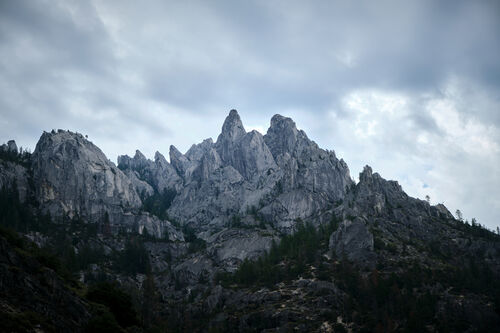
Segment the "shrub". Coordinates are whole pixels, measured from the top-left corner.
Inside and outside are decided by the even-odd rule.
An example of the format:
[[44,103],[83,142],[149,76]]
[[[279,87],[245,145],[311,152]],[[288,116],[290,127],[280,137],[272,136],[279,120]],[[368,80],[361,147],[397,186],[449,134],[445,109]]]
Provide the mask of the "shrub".
[[116,261],[116,268],[121,271],[125,273],[133,275],[139,273],[143,274],[147,274],[151,269],[150,265],[150,261],[149,254],[140,238],[134,238],[126,241],[124,250],[120,252]]
[[124,328],[139,324],[137,313],[134,309],[132,303],[131,296],[119,289],[116,285],[109,283],[99,283],[90,288],[86,296],[87,300],[106,306],[109,310],[109,315],[104,309],[100,311],[93,325],[100,327],[101,324],[106,324],[103,319],[110,320],[111,328],[113,325],[110,313],[119,325]]

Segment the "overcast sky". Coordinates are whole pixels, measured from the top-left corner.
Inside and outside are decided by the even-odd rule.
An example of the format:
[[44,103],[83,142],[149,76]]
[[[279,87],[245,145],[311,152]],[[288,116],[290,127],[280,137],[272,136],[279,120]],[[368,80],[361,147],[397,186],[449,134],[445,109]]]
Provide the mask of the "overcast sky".
[[500,225],[500,1],[108,1],[14,1],[0,0],[0,143],[14,138],[19,145],[33,149],[43,130],[62,128],[85,134],[115,162],[119,154],[133,155],[137,148],[151,159],[157,149],[168,157],[168,148],[172,144],[182,151],[208,137],[216,138],[230,109],[237,108],[247,130],[256,129],[265,134],[272,116],[277,113],[294,118],[299,127],[322,147],[334,151],[348,163],[355,179],[366,163],[385,178],[398,180],[408,194],[421,198],[430,195],[432,203],[444,203],[453,213],[458,207],[469,220],[473,217],[490,228]]

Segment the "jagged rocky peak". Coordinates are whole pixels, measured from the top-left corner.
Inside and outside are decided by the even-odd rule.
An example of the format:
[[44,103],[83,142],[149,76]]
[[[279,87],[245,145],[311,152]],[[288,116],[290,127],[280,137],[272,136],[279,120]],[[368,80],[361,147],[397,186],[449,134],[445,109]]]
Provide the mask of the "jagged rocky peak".
[[269,148],[275,158],[279,156],[287,153],[291,155],[297,153],[305,148],[310,147],[318,148],[314,142],[310,141],[304,131],[298,130],[294,121],[290,118],[277,114],[272,117],[270,126],[264,138],[266,144]]
[[182,181],[174,167],[168,162],[162,154],[157,151],[154,157],[155,160],[152,166],[150,181],[153,186],[160,192],[166,189],[179,189],[181,185]]
[[100,149],[85,138],[82,134],[65,130],[59,129],[57,131],[53,130],[49,133],[44,131],[35,148],[34,155],[36,157],[45,154],[51,154],[55,155],[59,158],[69,158],[67,157],[76,158],[80,158],[79,154],[83,151],[89,154],[92,154],[95,159],[104,162],[104,161],[109,162],[105,155]]
[[137,149],[135,155],[132,159],[129,155],[118,156],[118,167],[123,170],[133,183],[138,193],[142,193],[151,194],[155,190],[160,192],[166,189],[179,188],[181,180],[175,169],[165,158],[162,154],[157,151],[154,156],[154,161],[148,159]]
[[253,130],[245,135],[242,139],[238,152],[241,158],[242,159],[236,160],[239,164],[235,166],[247,179],[254,175],[254,174],[264,172],[270,169],[278,169],[272,154],[267,145],[265,144],[263,136],[257,131]]
[[217,144],[220,144],[224,141],[230,141],[234,142],[243,137],[246,133],[242,122],[238,113],[234,108],[230,112],[223,125],[221,134],[218,136]]
[[369,165],[365,165],[367,166],[364,166],[363,171],[360,173],[359,178],[360,182],[367,182],[371,180],[373,175],[373,173],[372,169]]
[[196,179],[202,182],[209,179],[212,173],[213,173],[222,166],[222,162],[216,150],[212,147],[202,155],[198,164],[194,172]]
[[147,160],[147,159],[144,154],[141,154],[143,153],[139,151],[141,150],[136,150],[134,157],[135,160],[140,161]]
[[288,136],[296,137],[299,131],[297,130],[295,122],[290,118],[289,117],[285,117],[279,114],[276,114],[271,118],[271,122],[270,127],[268,130],[268,132],[280,134],[284,134]]
[[2,144],[0,147],[0,151],[9,152],[13,152],[17,153],[18,151],[17,145],[15,141],[14,140],[10,140],[6,143],[8,144]]
[[374,191],[392,192],[400,192],[405,194],[401,186],[397,181],[391,180],[387,180],[383,178],[377,173],[373,173],[371,166],[366,165],[363,169],[359,176],[359,181],[360,179],[359,185],[362,187],[367,187],[365,186],[372,187]]
[[185,158],[181,152],[173,145],[170,145],[169,150],[169,156],[172,164],[172,160],[174,159],[178,159],[183,157]]
[[404,191],[402,187],[397,181],[385,179],[377,173],[373,173],[372,168],[366,164],[359,177],[360,181],[358,185],[357,198],[358,204],[365,205],[369,202],[374,207],[376,212],[381,212],[386,202],[399,206],[412,211],[413,216],[423,215],[426,216],[430,214],[435,217],[447,219],[453,219],[453,215],[449,211],[442,203],[435,206],[431,206],[425,201],[408,196]]
[[[231,111],[225,121],[216,143],[212,146],[211,141],[193,146],[185,156],[173,149],[171,153],[171,162],[183,177],[185,187],[179,192],[169,211],[169,215],[181,221],[187,221],[198,226],[223,225],[232,214],[244,214],[248,207],[253,206],[269,221],[285,232],[290,232],[298,219],[312,218],[331,206],[332,202],[344,198],[347,189],[352,183],[347,165],[335,157],[334,153],[319,148],[313,141],[309,140],[304,132],[297,129],[292,119],[277,115],[272,118],[270,131],[264,136],[256,131],[246,132],[236,111]],[[274,147],[276,156],[271,151],[269,147]],[[199,155],[203,156],[198,163]]]
[[139,213],[142,203],[136,189],[152,194],[152,186],[137,178],[133,169],[126,169],[128,176],[107,159],[103,152],[80,134],[60,130],[49,133],[44,132],[38,143],[32,156],[32,163],[35,195],[42,211],[49,212],[54,217],[68,216],[73,217],[77,215],[89,222],[102,222],[106,215],[111,225],[121,228],[134,229],[140,232],[145,228],[151,234],[162,237],[167,231],[171,240],[183,237],[171,227],[170,223],[149,215]]
[[154,156],[154,160],[156,164],[161,166],[165,166],[169,164],[165,157],[158,151],[156,151]]
[[18,152],[18,148],[16,143],[15,140],[9,140],[7,143],[8,151],[13,152]]
[[233,109],[231,110],[222,127],[222,131],[217,140],[216,145],[216,149],[222,161],[227,165],[234,165],[235,154],[234,150],[238,142],[246,133],[241,120],[237,111]]
[[398,201],[404,201],[409,197],[403,190],[401,186],[397,181],[383,179],[378,173],[374,173],[370,166],[366,165],[363,170],[359,175],[359,182],[357,185],[357,193],[358,199],[371,197],[374,195],[379,196],[379,202],[383,196],[384,197],[395,202]]
[[239,116],[236,110],[231,110],[223,125],[222,130],[215,145],[216,152],[225,166],[231,166],[237,170],[241,175],[247,179],[251,178],[262,171],[266,171],[271,168],[277,168],[274,159],[269,149],[265,143],[262,135],[256,131],[246,132]]
[[137,169],[142,168],[147,165],[150,161],[138,150],[137,149],[133,158],[127,155],[124,155],[118,156],[117,160],[119,168],[124,169],[128,168],[133,169]]
[[190,165],[190,163],[189,159],[182,154],[174,145],[171,145],[169,151],[170,161],[171,165],[175,168],[179,175],[183,176]]
[[158,151],[156,151],[154,157],[154,161],[147,158],[140,150],[136,150],[135,154],[133,158],[127,155],[118,156],[118,166],[123,169],[129,168],[135,171],[141,171],[141,173],[148,171],[151,172],[151,169],[162,168],[166,168],[171,167],[170,165],[163,155]]
[[390,214],[391,209],[396,207],[405,211],[409,221],[415,221],[420,215],[420,219],[432,216],[445,219],[453,219],[452,215],[444,205],[440,204],[431,207],[428,202],[408,196],[397,181],[385,179],[377,173],[373,173],[372,168],[367,165],[360,174],[359,178],[359,182],[354,193],[354,199],[359,210],[366,212],[372,212],[373,214],[384,215]]
[[151,161],[145,157],[145,156],[140,150],[136,150],[135,154],[133,158],[134,166],[136,168],[144,168],[148,166],[148,165],[152,163],[152,161]]
[[298,131],[296,127],[295,122],[291,118],[285,117],[277,114],[272,117],[270,126],[265,137],[265,141],[274,156],[276,157],[287,152],[292,152],[296,144],[298,135]]
[[436,206],[431,206],[431,214],[436,217],[441,218],[452,220],[454,219],[454,216],[453,215],[447,208],[444,204],[438,203],[440,204],[434,205]]
[[205,154],[206,154],[213,148],[214,144],[212,138],[207,138],[209,139],[205,139],[202,143],[197,144],[193,144],[190,149],[186,152],[185,156],[191,161],[196,162],[201,161],[201,160]]
[[132,168],[131,167],[132,159],[130,156],[126,155],[119,155],[117,158],[117,164],[120,169]]

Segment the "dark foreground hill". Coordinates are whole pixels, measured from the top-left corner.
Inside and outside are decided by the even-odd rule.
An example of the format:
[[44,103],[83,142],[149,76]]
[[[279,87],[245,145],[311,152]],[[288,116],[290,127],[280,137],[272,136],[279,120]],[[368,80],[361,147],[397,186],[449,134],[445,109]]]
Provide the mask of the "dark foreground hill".
[[137,151],[134,157],[120,156],[117,167],[106,158],[102,151],[80,134],[62,130],[43,133],[33,153],[19,152],[14,142],[0,147],[0,211],[2,230],[0,241],[0,301],[4,331],[124,331],[223,332],[227,331],[420,332],[494,331],[500,323],[500,237],[477,223],[455,219],[444,206],[409,197],[397,182],[385,180],[368,166],[361,172],[358,184],[352,180],[346,163],[333,152],[321,149],[287,117],[273,116],[268,133],[246,132],[237,112],[232,109],[215,143],[210,138],[192,147],[184,154],[170,146],[170,163],[158,151],[153,162]]

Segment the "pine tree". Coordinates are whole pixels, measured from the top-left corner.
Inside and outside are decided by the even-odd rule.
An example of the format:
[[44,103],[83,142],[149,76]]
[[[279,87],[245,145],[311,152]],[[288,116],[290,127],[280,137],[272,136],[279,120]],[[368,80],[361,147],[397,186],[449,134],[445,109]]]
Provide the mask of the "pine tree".
[[108,212],[106,212],[104,213],[103,222],[103,227],[102,231],[105,236],[109,236],[112,234],[111,229],[110,219],[109,216]]
[[155,321],[155,313],[157,313],[159,303],[158,300],[158,293],[156,285],[154,279],[153,275],[149,273],[143,283],[142,290],[143,288],[142,307],[142,323],[145,328],[150,328]]

